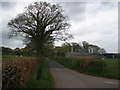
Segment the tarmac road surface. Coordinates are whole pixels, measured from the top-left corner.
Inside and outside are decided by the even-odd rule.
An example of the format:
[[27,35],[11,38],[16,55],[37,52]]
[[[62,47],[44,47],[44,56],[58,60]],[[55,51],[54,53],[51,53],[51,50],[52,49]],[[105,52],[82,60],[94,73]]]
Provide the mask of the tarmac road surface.
[[48,59],[48,62],[51,74],[52,74],[55,84],[55,88],[118,88],[118,80],[104,78],[92,76],[80,73],[76,71],[66,68],[62,65],[52,60]]

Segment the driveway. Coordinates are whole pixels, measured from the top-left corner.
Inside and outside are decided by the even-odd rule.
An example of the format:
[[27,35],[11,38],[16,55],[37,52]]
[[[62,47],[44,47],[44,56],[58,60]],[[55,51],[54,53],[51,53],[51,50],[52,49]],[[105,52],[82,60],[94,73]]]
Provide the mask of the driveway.
[[52,74],[55,84],[55,88],[118,88],[118,80],[104,78],[92,76],[80,73],[76,71],[66,68],[62,65],[52,60],[48,59],[48,62],[51,74]]

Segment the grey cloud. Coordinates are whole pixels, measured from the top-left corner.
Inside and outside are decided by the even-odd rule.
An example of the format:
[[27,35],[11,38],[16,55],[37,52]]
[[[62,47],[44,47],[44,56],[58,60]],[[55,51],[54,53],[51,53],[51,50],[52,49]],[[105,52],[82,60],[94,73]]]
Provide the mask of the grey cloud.
[[7,31],[3,31],[2,34],[2,45],[4,46],[8,46],[12,48],[21,47],[23,47],[23,43],[22,42],[23,38],[19,36],[18,37],[14,37],[9,39],[8,36],[8,29],[5,30]]
[[[2,35],[1,39],[2,37],[2,45],[4,46],[13,48],[13,49],[17,47],[23,47],[23,44],[20,42],[24,39],[21,37],[20,36],[9,39],[8,36],[8,32],[9,34],[10,30],[7,26],[7,24],[9,20],[5,19],[4,18],[4,23],[2,25],[2,33],[1,33]],[[17,43],[16,44],[16,42],[17,42]]]
[[14,7],[16,4],[16,2],[2,2],[2,9],[6,10],[10,10],[10,9],[14,8]]
[[[103,11],[107,11],[113,8],[118,7],[117,3],[118,4],[117,2],[102,2],[98,4],[100,5],[94,9],[91,13],[95,13],[95,14],[102,11],[103,13]],[[96,7],[98,3],[95,2],[95,3],[92,4],[96,4]]]
[[16,16],[18,12],[16,10],[16,6],[18,9],[17,4],[19,3],[15,2],[2,2],[2,24],[1,22],[2,30],[2,38],[1,36],[2,40],[2,45],[5,46],[13,48],[19,47],[23,47],[24,46],[22,42],[23,38],[20,37],[20,36],[9,39],[8,38],[8,34],[10,31],[10,30],[7,25],[8,21],[15,17]]
[[85,9],[85,7],[86,3],[76,2],[61,2],[63,3],[59,3],[63,8],[65,10],[64,14],[68,16],[70,20],[81,21],[85,19],[84,15]]
[[[23,46],[21,42],[23,39],[22,37],[18,36],[19,37],[10,38],[9,40],[8,35],[8,34],[10,31],[8,28],[4,27],[2,29],[2,45],[5,46],[10,46],[11,48],[15,48],[16,46],[21,47]],[[17,41],[19,43],[14,43]]]
[[67,9],[66,13],[67,12],[70,12],[68,11],[75,13],[76,14],[77,13],[81,13],[85,12],[85,8],[83,7],[85,7],[85,3],[77,2],[66,2],[62,3],[62,4],[65,9]]
[[4,46],[9,47],[13,49],[17,47],[21,48],[25,46],[25,44],[24,46],[22,40],[19,40],[15,38],[13,39],[14,38],[10,39],[2,39],[2,46]]
[[101,4],[112,8],[117,6],[118,3],[116,2],[101,2]]

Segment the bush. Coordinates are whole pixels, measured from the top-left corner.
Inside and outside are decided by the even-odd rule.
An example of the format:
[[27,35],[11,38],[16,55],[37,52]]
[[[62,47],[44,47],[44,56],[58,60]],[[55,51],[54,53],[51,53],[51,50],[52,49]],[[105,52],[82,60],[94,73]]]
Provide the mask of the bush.
[[106,66],[106,62],[102,60],[82,60],[78,61],[80,68],[86,72],[99,73],[103,71],[103,70]]

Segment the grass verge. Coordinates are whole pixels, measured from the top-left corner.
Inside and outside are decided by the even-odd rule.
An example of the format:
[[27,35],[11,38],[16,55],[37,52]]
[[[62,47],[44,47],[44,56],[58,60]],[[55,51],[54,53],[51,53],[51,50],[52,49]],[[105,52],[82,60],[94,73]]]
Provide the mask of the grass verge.
[[43,60],[42,61],[39,65],[39,67],[37,67],[37,71],[34,72],[34,73],[29,79],[25,86],[21,87],[24,88],[53,88],[53,83],[54,85],[53,79],[49,70],[47,61],[45,59]]
[[104,59],[104,60],[107,64],[107,66],[103,69],[101,73],[86,72],[83,70],[81,68],[78,64],[78,61],[83,60],[85,59],[71,58],[53,58],[53,60],[54,60],[68,68],[75,70],[82,73],[96,76],[104,77],[116,79],[120,79],[120,72],[118,70],[118,59]]

